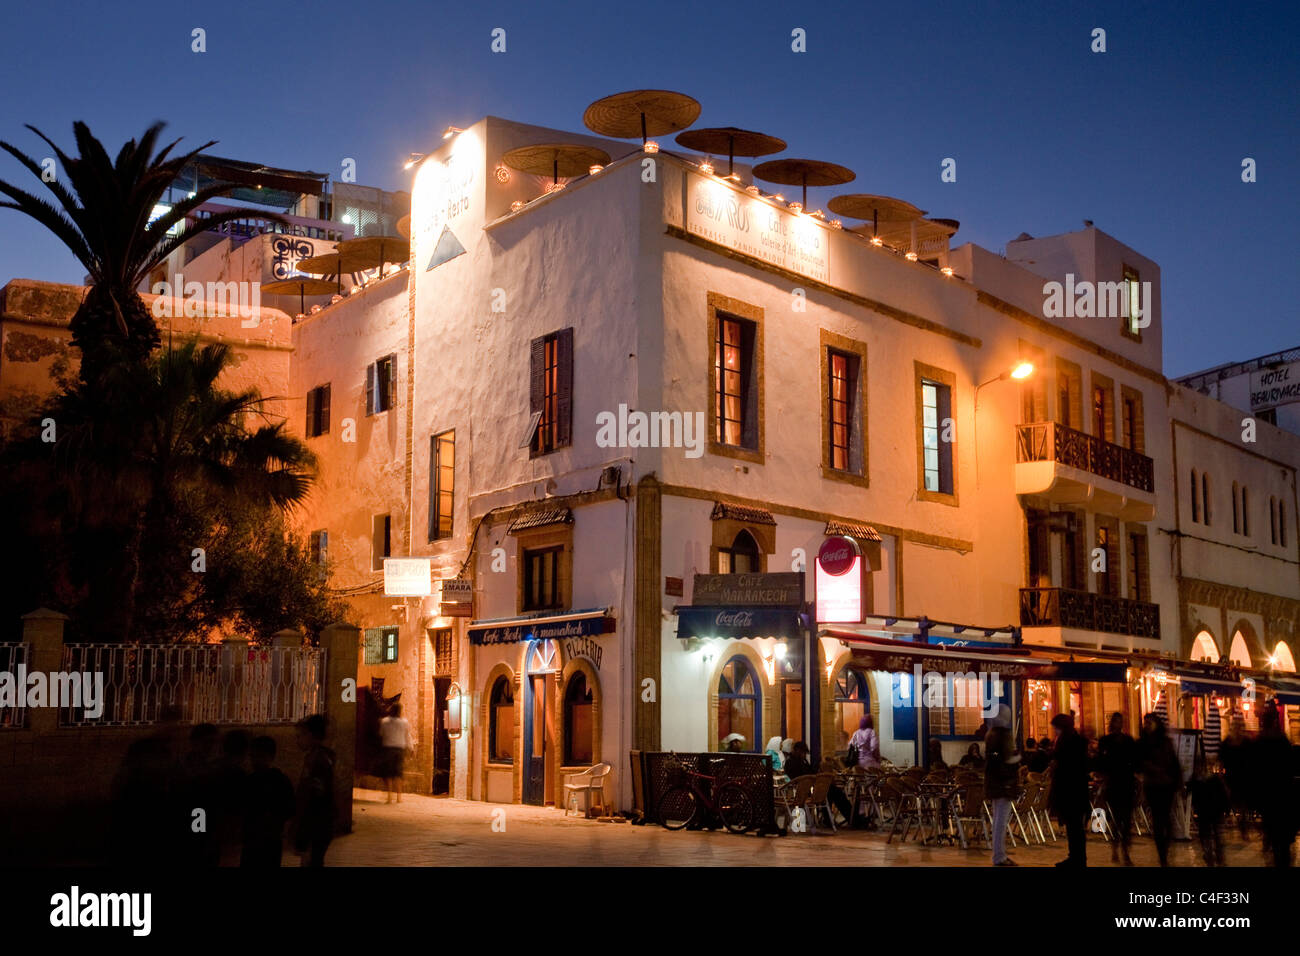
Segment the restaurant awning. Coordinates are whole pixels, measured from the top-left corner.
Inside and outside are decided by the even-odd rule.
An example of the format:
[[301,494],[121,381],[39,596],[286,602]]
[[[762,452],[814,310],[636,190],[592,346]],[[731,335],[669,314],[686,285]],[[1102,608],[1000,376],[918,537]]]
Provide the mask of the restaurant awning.
[[753,606],[681,606],[676,609],[678,620],[678,638],[682,639],[779,637],[790,639],[798,637],[807,623],[807,616],[792,608]]
[[614,632],[617,623],[609,608],[592,608],[575,610],[553,615],[479,620],[470,623],[467,630],[471,644],[482,645],[517,643],[532,640],[558,639],[589,636]]
[[838,639],[848,644],[852,653],[851,663],[865,669],[892,672],[910,672],[918,666],[923,670],[944,673],[966,673],[971,672],[996,673],[1000,679],[1014,680],[1025,679],[1060,680],[1123,683],[1127,682],[1127,664],[1116,663],[1060,661],[1026,654],[1011,646],[1003,648],[991,645],[925,644],[869,635],[839,627],[821,628],[820,636]]

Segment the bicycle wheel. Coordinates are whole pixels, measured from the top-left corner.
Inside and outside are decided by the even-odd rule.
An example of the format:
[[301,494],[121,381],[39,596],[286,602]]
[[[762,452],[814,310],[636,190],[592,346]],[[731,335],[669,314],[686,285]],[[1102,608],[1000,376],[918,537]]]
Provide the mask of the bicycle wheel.
[[695,817],[698,810],[697,797],[688,786],[678,785],[669,788],[661,796],[658,805],[658,820],[667,830],[681,830],[690,824]]
[[747,791],[736,783],[728,783],[718,787],[716,803],[719,817],[728,831],[742,834],[754,826],[754,812],[752,799]]

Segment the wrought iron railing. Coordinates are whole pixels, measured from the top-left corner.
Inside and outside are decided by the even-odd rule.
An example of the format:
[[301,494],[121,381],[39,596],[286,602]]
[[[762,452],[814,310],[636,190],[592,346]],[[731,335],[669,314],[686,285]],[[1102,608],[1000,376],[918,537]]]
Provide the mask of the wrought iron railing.
[[10,703],[0,702],[0,731],[25,728],[27,724],[26,687],[19,683],[19,668],[30,661],[30,645],[23,643],[0,643],[0,674],[10,674],[15,694],[14,701]]
[[1018,425],[1017,462],[1052,461],[1116,481],[1147,492],[1154,492],[1154,471],[1152,459],[1135,451],[1055,422],[1039,422]]
[[1039,587],[1020,589],[1020,626],[1055,626],[1156,639],[1160,638],[1159,606],[1146,602],[1071,589]]
[[69,644],[64,647],[62,670],[92,675],[90,679],[102,681],[102,701],[97,701],[98,717],[88,712],[87,706],[60,706],[60,726],[141,726],[172,718],[184,723],[242,724],[285,724],[324,710],[325,650],[319,647],[261,646],[242,644],[193,644],[185,645]]

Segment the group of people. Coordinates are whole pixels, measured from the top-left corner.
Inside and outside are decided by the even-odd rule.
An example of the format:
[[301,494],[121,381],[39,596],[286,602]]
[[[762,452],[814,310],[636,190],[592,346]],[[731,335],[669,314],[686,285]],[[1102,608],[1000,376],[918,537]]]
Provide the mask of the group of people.
[[186,752],[176,755],[171,733],[164,732],[132,742],[113,781],[112,857],[118,864],[147,865],[215,866],[236,860],[244,867],[281,867],[286,825],[291,823],[292,844],[304,866],[321,866],[335,826],[335,753],[325,745],[327,725],[324,715],[312,715],[297,724],[297,741],[303,757],[297,786],[276,766],[277,746],[272,736],[254,736],[235,728],[222,736],[213,724],[197,724],[190,730]]
[[1056,740],[1045,745],[1038,743],[1018,754],[1011,736],[1010,711],[1004,704],[987,732],[984,751],[986,795],[993,803],[993,865],[1014,866],[1004,846],[1012,799],[1018,794],[1021,763],[1031,772],[1050,772],[1049,807],[1066,830],[1068,854],[1057,866],[1078,867],[1086,866],[1086,833],[1092,811],[1090,784],[1094,770],[1101,779],[1101,800],[1109,809],[1113,830],[1112,861],[1132,865],[1130,854],[1132,826],[1140,782],[1161,867],[1168,865],[1175,797],[1188,789],[1205,863],[1223,866],[1222,823],[1229,809],[1235,807],[1244,826],[1251,813],[1259,813],[1266,848],[1277,866],[1289,866],[1298,823],[1300,792],[1297,788],[1296,750],[1283,734],[1278,710],[1269,703],[1261,709],[1259,736],[1248,740],[1239,719],[1220,749],[1221,774],[1199,765],[1190,780],[1185,780],[1183,766],[1161,715],[1146,714],[1137,740],[1125,732],[1123,714],[1112,714],[1107,733],[1092,743],[1074,727],[1074,714],[1057,714],[1050,722]]

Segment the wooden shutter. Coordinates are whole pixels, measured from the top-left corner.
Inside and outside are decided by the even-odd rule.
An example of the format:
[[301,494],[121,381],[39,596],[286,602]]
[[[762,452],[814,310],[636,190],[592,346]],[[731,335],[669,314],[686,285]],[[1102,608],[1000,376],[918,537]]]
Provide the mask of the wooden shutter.
[[388,355],[387,365],[388,369],[387,392],[387,408],[391,409],[396,407],[396,353]]
[[366,368],[366,416],[374,415],[375,385],[377,370],[377,364],[373,363]]
[[[530,345],[529,395],[530,425],[532,419],[536,419],[543,412],[545,383],[545,336],[532,339]],[[536,453],[538,445],[535,426],[530,432],[528,439],[531,455]]]
[[316,417],[318,393],[316,389],[312,389],[307,392],[306,411],[306,420],[305,433],[307,437],[313,437],[318,433],[316,430]]
[[384,630],[379,628],[374,628],[365,630],[365,653],[364,660],[366,664],[377,664],[382,663]]
[[430,448],[428,514],[428,539],[431,543],[437,538],[438,518],[438,458],[437,435],[430,438]]
[[557,343],[557,447],[565,447],[572,444],[573,391],[573,328],[565,328],[556,335]]
[[317,409],[319,417],[319,434],[327,434],[330,429],[330,408],[331,386],[328,384],[319,389],[319,396],[317,402]]

